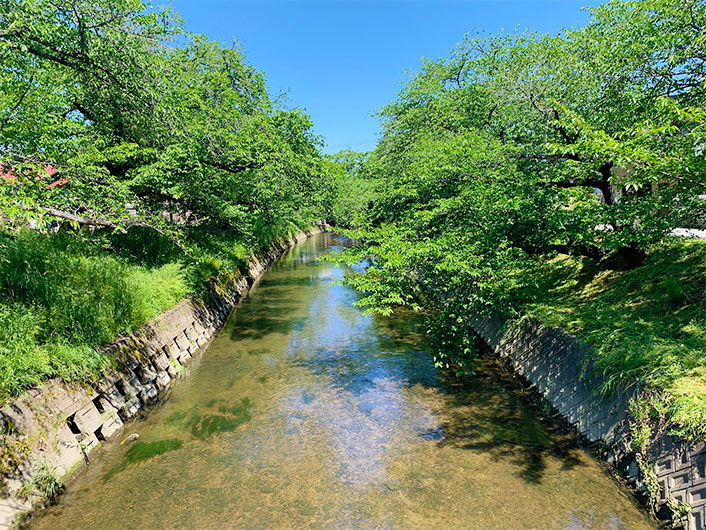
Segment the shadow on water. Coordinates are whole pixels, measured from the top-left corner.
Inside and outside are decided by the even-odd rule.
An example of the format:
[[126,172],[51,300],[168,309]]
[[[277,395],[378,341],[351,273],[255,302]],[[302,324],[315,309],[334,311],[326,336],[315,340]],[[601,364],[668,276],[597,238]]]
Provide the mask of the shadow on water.
[[533,392],[509,374],[493,360],[486,358],[479,358],[476,364],[475,375],[459,378],[452,374],[442,374],[440,389],[446,396],[448,412],[442,425],[443,439],[438,444],[452,444],[459,448],[487,453],[496,459],[507,458],[520,468],[520,476],[530,483],[541,483],[549,457],[559,460],[565,470],[581,465],[580,448],[575,435],[567,425],[553,418],[547,417]]
[[536,392],[493,358],[491,353],[485,349],[475,360],[474,374],[470,376],[457,376],[449,371],[429,369],[430,362],[421,362],[420,356],[430,357],[413,349],[422,346],[427,351],[432,351],[422,331],[423,327],[420,316],[406,311],[400,311],[388,321],[388,333],[381,336],[384,347],[397,347],[406,352],[407,360],[399,365],[404,371],[403,377],[412,385],[429,386],[444,396],[444,419],[439,427],[421,435],[438,440],[439,445],[450,444],[456,447],[490,454],[494,459],[505,458],[513,462],[520,470],[519,475],[529,483],[541,483],[549,457],[559,460],[565,470],[581,465],[580,448],[574,431],[560,419],[548,417]]
[[518,475],[528,483],[541,483],[549,457],[559,460],[565,470],[581,465],[580,447],[574,432],[565,423],[547,415],[536,393],[487,354],[477,357],[473,375],[459,377],[452,373],[434,368],[431,356],[418,348],[427,349],[420,316],[408,311],[400,311],[383,323],[375,323],[381,331],[372,336],[351,337],[352,343],[340,348],[320,347],[308,352],[306,357],[294,361],[294,365],[305,368],[315,375],[327,377],[332,388],[361,399],[375,390],[380,380],[390,380],[404,388],[419,387],[430,390],[441,396],[443,405],[437,414],[441,420],[437,427],[419,432],[420,437],[437,442],[439,447],[448,446],[488,454],[494,459],[507,459],[519,469]]
[[282,335],[287,335],[303,326],[307,320],[305,316],[295,316],[294,311],[295,307],[277,306],[270,306],[264,303],[257,312],[250,312],[246,315],[240,316],[239,314],[237,320],[237,325],[230,325],[230,338],[235,341],[245,339],[259,340],[265,338],[267,335],[275,333]]
[[[279,277],[261,280],[257,287],[259,297],[262,292],[262,296],[267,299],[271,298],[280,299],[286,299],[291,292],[284,287],[298,288],[307,287],[323,280],[321,278],[309,276],[303,277]],[[270,291],[276,291],[276,296]]]
[[231,340],[235,341],[244,339],[261,340],[270,334],[275,333],[285,336],[302,328],[306,323],[308,319],[307,315],[296,316],[296,312],[299,308],[296,304],[286,303],[291,299],[294,292],[303,289],[310,289],[313,284],[331,280],[324,278],[306,277],[296,278],[272,278],[262,281],[257,287],[257,297],[251,298],[249,311],[237,312],[234,319],[228,324]]

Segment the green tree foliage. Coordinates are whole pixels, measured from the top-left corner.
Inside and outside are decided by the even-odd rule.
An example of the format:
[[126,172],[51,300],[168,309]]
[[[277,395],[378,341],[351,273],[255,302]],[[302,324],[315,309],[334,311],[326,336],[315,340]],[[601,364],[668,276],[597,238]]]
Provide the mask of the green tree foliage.
[[[0,401],[50,377],[86,381],[97,376],[111,361],[96,349],[117,336],[129,333],[188,294],[202,294],[210,277],[245,265],[244,258],[280,237],[327,215],[333,202],[332,164],[321,156],[310,118],[299,110],[281,108],[270,99],[263,75],[247,64],[238,46],[227,47],[184,31],[177,17],[168,10],[159,10],[138,0],[2,0],[0,8]],[[58,223],[57,235],[43,228]],[[28,220],[41,230],[27,230]]]
[[366,273],[353,274],[347,281],[366,292],[360,303],[372,310],[386,312],[395,304],[423,304],[437,313],[442,354],[462,363],[468,347],[466,314],[489,311],[510,313],[516,310],[514,296],[532,283],[531,271],[545,256],[556,252],[612,260],[613,266],[632,268],[642,264],[650,247],[698,212],[697,195],[705,191],[706,4],[693,0],[612,1],[592,10],[587,26],[554,36],[523,33],[482,39],[466,38],[447,60],[427,61],[393,101],[381,110],[384,135],[364,167],[382,185],[364,227],[355,234],[361,244],[344,253],[343,260],[373,259]]
[[345,150],[327,157],[329,183],[327,201],[328,221],[337,226],[347,228],[358,226],[363,220],[369,206],[375,195],[376,182],[372,175],[366,170],[366,154]]
[[[325,186],[324,165],[308,117],[300,111],[277,108],[268,95],[263,75],[247,64],[237,46],[229,48],[185,32],[172,12],[156,10],[138,0],[9,0],[0,4],[0,159],[18,178],[0,183],[0,212],[8,219],[49,216],[79,224],[125,229],[133,225],[151,226],[188,247],[205,232],[221,231],[254,247],[276,234],[322,215],[323,203],[317,191]],[[53,164],[70,183],[49,190],[45,181],[37,178],[45,164]],[[168,214],[179,223],[166,222]]]

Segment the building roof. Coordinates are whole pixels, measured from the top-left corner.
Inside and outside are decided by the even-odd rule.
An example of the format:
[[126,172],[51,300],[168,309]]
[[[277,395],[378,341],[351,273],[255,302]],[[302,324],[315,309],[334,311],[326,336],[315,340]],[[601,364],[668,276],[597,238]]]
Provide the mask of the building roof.
[[[58,177],[59,170],[50,164],[45,164],[42,169],[44,175],[41,174],[37,176],[37,180],[51,180],[47,187],[51,189],[65,185],[69,182],[69,178],[62,178]],[[11,181],[17,179],[17,174],[9,164],[5,163],[6,164],[0,164],[0,178]]]

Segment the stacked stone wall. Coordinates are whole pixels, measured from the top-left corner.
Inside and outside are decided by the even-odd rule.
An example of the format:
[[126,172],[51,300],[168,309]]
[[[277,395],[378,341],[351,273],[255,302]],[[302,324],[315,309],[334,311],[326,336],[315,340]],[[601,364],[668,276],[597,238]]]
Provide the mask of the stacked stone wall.
[[64,479],[90,462],[91,454],[101,443],[118,435],[125,423],[166,396],[173,383],[182,375],[192,359],[202,353],[210,340],[223,325],[236,305],[247,293],[251,285],[281,256],[297,242],[328,230],[326,225],[318,225],[289,238],[278,240],[265,252],[250,259],[247,275],[234,273],[212,282],[207,303],[190,298],[182,301],[128,336],[120,338],[101,350],[116,361],[117,367],[93,386],[70,386],[58,380],[51,380],[31,390],[0,409],[2,432],[0,460],[3,464],[0,498],[0,528],[15,527],[21,518],[43,504],[44,498],[26,486],[41,473],[51,472]]

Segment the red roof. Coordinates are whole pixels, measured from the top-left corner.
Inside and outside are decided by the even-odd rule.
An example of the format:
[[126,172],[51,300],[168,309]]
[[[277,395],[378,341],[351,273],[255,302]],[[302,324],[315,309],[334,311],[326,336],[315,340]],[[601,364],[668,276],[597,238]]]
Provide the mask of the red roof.
[[[51,165],[47,164],[43,167],[43,171],[47,176],[38,175],[36,179],[41,180],[53,179],[52,181],[47,187],[51,189],[65,185],[69,182],[69,178],[55,178],[59,171],[58,169]],[[0,164],[0,178],[11,181],[16,179],[17,175],[13,169],[7,164]]]
[[66,178],[62,178],[64,179],[58,179],[53,182],[47,186],[47,187],[51,189],[62,186],[68,183],[70,179]]

